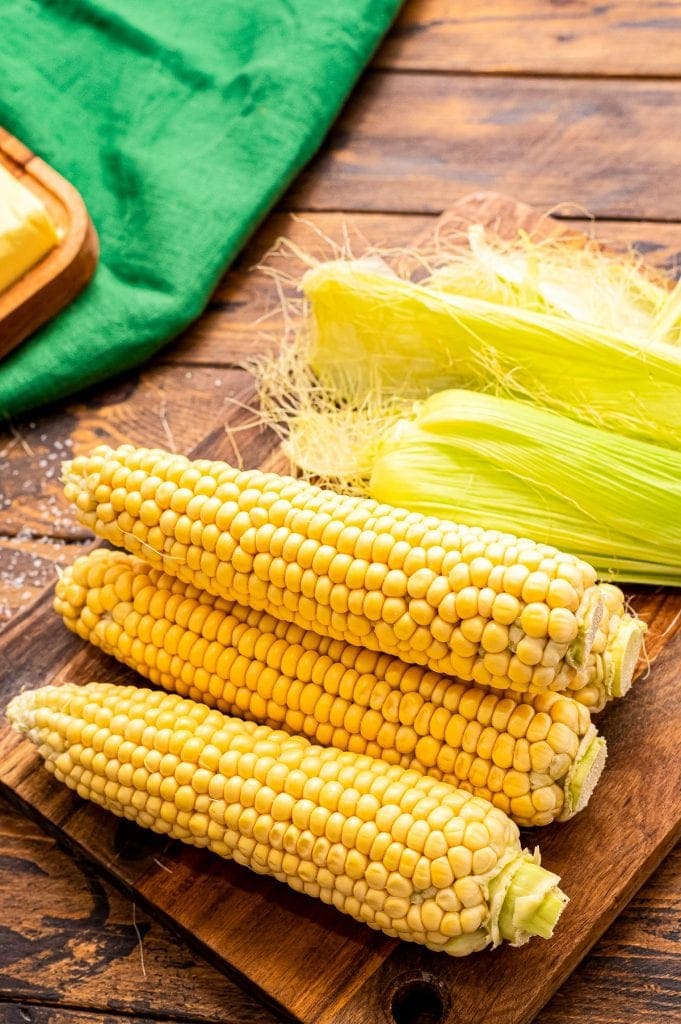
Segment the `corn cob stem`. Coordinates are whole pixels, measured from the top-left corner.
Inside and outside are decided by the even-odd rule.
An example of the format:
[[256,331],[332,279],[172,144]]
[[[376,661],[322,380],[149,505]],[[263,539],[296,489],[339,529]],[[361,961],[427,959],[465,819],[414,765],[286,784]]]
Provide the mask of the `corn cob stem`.
[[560,820],[566,820],[578,813],[586,806],[605,765],[607,750],[605,739],[597,735],[594,727],[582,739],[578,752],[566,776],[564,787],[565,803],[563,813]]
[[629,618],[620,622],[617,628],[612,634],[606,647],[605,653],[609,660],[607,667],[607,684],[612,695],[618,698],[624,696],[628,691],[631,685],[635,667],[639,657],[641,646],[641,640],[646,628],[640,620]]
[[591,652],[586,672],[582,676],[586,681],[581,685],[576,681],[577,689],[567,689],[569,693],[592,712],[601,711],[609,700],[624,697],[631,687],[641,650],[642,640],[647,626],[640,620],[626,615],[621,617],[615,617],[606,643],[602,650]]
[[[214,852],[275,878],[389,934],[459,956],[505,939],[520,945],[533,934],[549,935],[565,901],[556,876],[535,864],[527,865],[515,824],[487,802],[446,784],[369,757],[311,745],[306,739],[229,717],[180,696],[131,687],[92,683],[82,687],[66,684],[23,693],[11,701],[7,713],[12,726],[35,743],[49,771],[83,797],[144,826]],[[494,887],[502,872],[505,885]]]
[[[605,742],[597,737],[587,710],[565,695],[553,693],[508,697],[339,642],[320,637],[268,615],[207,595],[122,552],[98,549],[67,567],[56,586],[55,609],[73,631],[164,688],[218,707],[221,711],[304,734],[317,742],[379,757],[467,789],[491,801],[523,826],[540,825],[568,818],[585,806],[605,762]],[[587,751],[595,742],[602,755],[588,760]]]
[[546,873],[541,873],[537,857],[526,854],[490,884],[490,893],[493,904],[500,900],[499,916],[496,925],[500,936],[511,934],[522,936],[540,935],[549,939],[566,901],[557,886],[559,876],[548,877]]
[[608,700],[625,696],[632,684],[646,628],[643,621],[625,612],[624,596],[619,588],[611,584],[601,584],[600,588],[604,603],[602,619],[595,637],[585,670],[581,672],[569,688],[574,697],[594,712],[602,710]]
[[294,479],[256,471],[240,472],[223,463],[190,460],[160,450],[103,447],[64,466],[65,492],[76,505],[81,522],[112,543],[144,556],[150,563],[205,591],[258,608],[310,630],[485,685],[522,692],[566,689],[586,662],[604,606],[591,566],[553,548],[493,531],[466,527],[362,499],[340,496]]
[[585,666],[602,619],[604,607],[602,594],[599,587],[592,587],[585,592],[577,614],[579,624],[576,635],[569,647],[566,654],[566,662],[576,669]]

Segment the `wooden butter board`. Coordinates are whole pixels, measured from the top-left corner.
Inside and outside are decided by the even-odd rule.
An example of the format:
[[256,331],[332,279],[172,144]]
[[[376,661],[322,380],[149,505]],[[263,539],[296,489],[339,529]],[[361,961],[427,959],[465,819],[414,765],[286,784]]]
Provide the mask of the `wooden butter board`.
[[8,288],[0,293],[0,359],[72,301],[92,277],[97,264],[99,249],[97,236],[82,198],[76,189],[50,166],[34,154],[21,142],[0,126],[0,163],[27,188],[42,200],[55,225],[62,233],[61,241],[48,254]]
[[[523,834],[528,847],[540,846],[544,865],[560,874],[570,901],[550,942],[535,939],[519,950],[506,947],[458,960],[406,943],[399,943],[273,881],[211,855],[142,830],[84,802],[47,775],[34,748],[3,725],[0,729],[0,787],[73,850],[92,860],[140,904],[183,935],[210,960],[301,1024],[407,1024],[413,1006],[431,1007],[433,1021],[456,1024],[528,1024],[668,852],[681,831],[681,760],[678,755],[681,709],[678,699],[681,652],[681,593],[659,587],[627,590],[635,609],[648,624],[647,662],[628,697],[609,706],[599,717],[599,727],[609,743],[608,765],[587,809],[571,821]],[[0,692],[4,703],[14,692],[55,680],[103,680],[127,682],[139,677],[70,634],[52,612],[49,591],[5,630],[0,658]],[[493,195],[472,196],[440,220],[435,230],[457,230],[466,218],[493,225],[503,233],[539,223],[536,212]],[[285,463],[271,434],[253,429],[238,434],[243,465],[283,470]],[[196,456],[234,460],[233,435],[219,427],[197,447]],[[240,429],[252,416],[236,403],[227,425]],[[563,231],[561,223],[549,222],[541,230]],[[235,397],[247,405],[247,393]]]

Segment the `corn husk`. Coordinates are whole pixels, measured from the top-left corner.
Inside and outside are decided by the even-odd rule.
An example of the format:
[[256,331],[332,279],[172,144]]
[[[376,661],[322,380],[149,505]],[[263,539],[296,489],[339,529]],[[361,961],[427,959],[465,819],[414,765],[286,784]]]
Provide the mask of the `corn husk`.
[[[579,554],[615,580],[680,584],[678,542],[681,417],[681,289],[632,254],[604,253],[597,244],[530,239],[521,235],[512,243],[502,243],[474,224],[467,233],[468,247],[439,238],[435,250],[410,252],[389,265],[374,251],[359,259],[341,251],[329,262],[313,264],[301,282],[308,305],[276,355],[256,370],[263,420],[280,432],[285,452],[306,477],[349,493],[367,494],[370,482],[375,497],[467,522],[523,534]],[[436,429],[422,430],[427,409],[434,418],[435,397],[414,411],[414,404],[452,386],[479,393],[465,399],[469,403],[498,399],[509,413],[505,435],[498,419],[487,425],[479,415],[464,431],[461,405],[440,437]]]
[[681,284],[670,290],[669,280],[645,267],[633,251],[621,254],[608,251],[589,241],[577,247],[568,240],[550,238],[535,241],[522,231],[511,241],[502,240],[484,229],[481,224],[472,224],[467,231],[467,244],[448,249],[445,262],[435,268],[423,284],[428,287],[565,318],[624,335],[645,346],[652,340],[678,345],[681,340]]
[[532,405],[469,391],[451,390],[434,395],[416,406],[412,414],[389,429],[375,453],[369,491],[378,500],[463,523],[500,529],[565,549],[592,563],[601,576],[612,580],[681,585],[681,453],[594,428]]
[[419,399],[448,387],[459,387],[526,399],[538,405],[589,424],[676,449],[681,445],[681,348],[659,340],[642,340],[566,317],[509,306],[417,284],[363,261],[335,261],[318,265],[307,273],[301,283],[311,306],[311,365],[322,387],[333,393],[341,404],[363,403],[369,395],[380,394],[385,401]]

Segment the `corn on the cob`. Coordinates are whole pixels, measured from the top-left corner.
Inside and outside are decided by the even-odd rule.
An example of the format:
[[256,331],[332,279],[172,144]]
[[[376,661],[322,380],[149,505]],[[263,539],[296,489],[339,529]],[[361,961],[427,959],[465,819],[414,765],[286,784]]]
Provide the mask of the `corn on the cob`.
[[182,456],[124,445],[115,451],[104,445],[64,466],[65,495],[76,503],[80,520],[99,535],[202,590],[263,610],[307,629],[485,685],[522,692],[566,689],[586,662],[603,612],[603,600],[591,566],[555,549],[493,531],[465,527],[357,498],[341,496],[294,479],[255,471],[241,472],[222,462],[190,461]]
[[229,713],[305,735],[321,744],[372,756],[425,773],[490,800],[522,826],[541,825],[571,817],[585,806],[605,764],[605,741],[597,736],[587,709],[568,697],[551,691],[514,700],[342,642],[322,637],[258,611],[209,595],[122,552],[97,549],[67,568],[56,585],[55,608],[71,630],[165,688]]
[[71,684],[22,693],[8,705],[10,723],[35,743],[49,770],[81,796],[156,831],[212,851],[275,878],[389,934],[459,956],[506,939],[519,945],[534,933],[549,937],[565,902],[556,876],[542,868],[520,845],[517,827],[498,809],[479,798],[441,782],[370,757],[311,745],[306,739],[233,718],[173,694],[95,682],[82,687]]

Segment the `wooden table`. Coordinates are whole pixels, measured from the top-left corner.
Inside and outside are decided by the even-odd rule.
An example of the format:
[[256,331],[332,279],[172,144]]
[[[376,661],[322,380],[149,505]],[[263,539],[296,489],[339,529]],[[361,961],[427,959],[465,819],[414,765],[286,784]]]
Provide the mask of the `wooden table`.
[[[403,246],[431,223],[435,215],[474,188],[498,189],[545,209],[565,200],[594,217],[599,238],[637,242],[652,258],[674,266],[681,249],[681,207],[678,200],[681,16],[679,3],[652,0],[594,5],[578,0],[418,0],[408,3],[316,160],[299,179],[236,266],[222,281],[202,318],[145,368],[13,424],[0,434],[0,624],[20,614],[89,540],[65,507],[58,482],[60,459],[101,441],[151,443],[186,451],[222,422],[229,404],[247,391],[246,375],[234,365],[253,347],[254,320],[277,304],[270,281],[252,267],[280,233],[308,247],[325,248],[318,233],[341,242],[348,221],[352,238]],[[13,1024],[111,1024],[115,1022],[220,1021],[224,1024],[269,1024],[280,1018],[177,940],[6,803],[0,801],[0,1016]],[[666,861],[536,1019],[543,1024],[681,1021],[678,966],[681,949],[681,853],[675,852]],[[404,1024],[433,1024],[427,1012],[405,1018]],[[280,325],[275,318],[261,323],[275,340]]]

